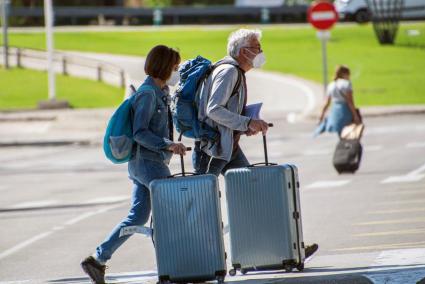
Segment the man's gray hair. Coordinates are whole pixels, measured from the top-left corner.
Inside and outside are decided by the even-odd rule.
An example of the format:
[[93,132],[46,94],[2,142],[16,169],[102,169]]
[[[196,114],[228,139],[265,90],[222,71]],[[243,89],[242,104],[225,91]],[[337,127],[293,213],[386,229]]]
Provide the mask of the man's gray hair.
[[262,36],[262,32],[261,31],[257,29],[253,30],[247,29],[240,29],[236,31],[231,33],[228,39],[227,51],[228,55],[232,57],[233,58],[237,58],[239,55],[240,49],[243,47],[248,46],[250,41],[254,38],[256,38],[259,42]]

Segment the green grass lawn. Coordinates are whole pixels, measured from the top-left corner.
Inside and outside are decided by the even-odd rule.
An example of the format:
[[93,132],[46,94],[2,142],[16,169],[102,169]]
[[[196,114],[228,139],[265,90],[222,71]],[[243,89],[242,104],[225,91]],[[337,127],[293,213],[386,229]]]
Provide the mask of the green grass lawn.
[[[44,72],[14,68],[7,71],[4,69],[0,68],[0,109],[14,109],[35,108],[40,100],[47,100],[48,96],[47,87],[47,73]],[[69,77],[57,75],[57,99],[63,99],[68,100],[73,107],[80,108],[105,107],[117,106],[122,100],[124,93],[122,89],[89,80]]]
[[[425,23],[405,23],[401,25],[396,44],[392,46],[380,46],[377,42],[371,25],[336,26],[332,31],[332,37],[328,45],[329,75],[331,79],[335,64],[345,64],[352,68],[352,78],[356,102],[361,105],[425,104],[425,28]],[[216,61],[226,54],[226,42],[229,32],[237,28],[228,29],[213,29],[203,28],[141,31],[127,32],[95,32],[55,33],[55,45],[57,49],[100,52],[135,55],[146,55],[150,48],[157,44],[165,44],[179,49],[185,59],[194,57],[199,54]],[[321,46],[312,27],[269,26],[263,28],[263,46],[267,59],[264,69],[292,74],[319,82],[322,82]],[[14,33],[10,37],[11,45],[35,48],[44,48],[44,37],[43,33],[35,34]],[[408,31],[414,29],[421,33],[417,36],[408,36]]]

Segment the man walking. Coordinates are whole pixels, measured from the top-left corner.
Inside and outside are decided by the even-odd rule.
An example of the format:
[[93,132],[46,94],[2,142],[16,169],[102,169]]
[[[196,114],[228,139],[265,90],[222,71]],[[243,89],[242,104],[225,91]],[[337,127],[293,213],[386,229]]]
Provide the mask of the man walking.
[[[254,68],[261,68],[265,62],[265,58],[260,42],[262,34],[260,30],[241,29],[232,33],[228,39],[227,51],[228,55],[218,62],[217,66],[205,81],[200,93],[198,118],[219,132],[217,141],[207,140],[196,141],[193,160],[195,170],[201,174],[207,173],[217,175],[224,174],[228,169],[245,167],[250,165],[239,144],[240,137],[244,134],[248,136],[255,135],[261,132],[265,135],[268,129],[268,123],[260,119],[252,119],[244,114],[247,103],[248,95],[245,73]],[[305,248],[306,259],[319,249],[317,243]]]

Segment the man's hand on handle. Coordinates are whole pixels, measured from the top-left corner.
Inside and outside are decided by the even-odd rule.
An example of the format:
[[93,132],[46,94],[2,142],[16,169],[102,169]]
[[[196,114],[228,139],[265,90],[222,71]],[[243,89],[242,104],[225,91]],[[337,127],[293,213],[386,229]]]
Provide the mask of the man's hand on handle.
[[186,153],[187,148],[184,144],[180,143],[173,143],[173,144],[169,146],[167,150],[173,152],[173,154],[180,155],[185,155]]
[[248,126],[248,130],[247,135],[249,136],[259,134],[257,133],[262,132],[263,135],[266,135],[269,126],[268,123],[263,120],[259,119],[252,119],[249,124]]

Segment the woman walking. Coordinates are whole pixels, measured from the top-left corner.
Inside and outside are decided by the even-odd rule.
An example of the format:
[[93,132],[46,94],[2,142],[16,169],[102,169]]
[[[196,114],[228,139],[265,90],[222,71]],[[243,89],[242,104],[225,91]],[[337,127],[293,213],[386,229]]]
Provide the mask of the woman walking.
[[[319,121],[319,125],[316,129],[314,135],[316,136],[324,132],[336,132],[339,136],[343,128],[351,123],[360,124],[361,120],[360,116],[356,109],[353,98],[353,91],[350,79],[350,70],[347,66],[341,65],[336,67],[334,81],[329,84],[327,88],[326,100],[321,112]],[[329,115],[325,119],[325,115],[331,103],[332,105]]]
[[133,116],[133,132],[135,144],[128,166],[129,176],[134,185],[133,190],[131,207],[127,216],[115,227],[107,238],[98,246],[93,254],[82,261],[81,265],[85,273],[89,276],[93,283],[105,283],[105,276],[106,262],[111,258],[113,254],[131,235],[126,235],[124,228],[134,226],[140,226],[145,224],[149,217],[151,208],[150,201],[149,183],[153,180],[164,178],[171,175],[168,166],[172,154],[185,155],[186,147],[182,144],[172,142],[172,125],[169,118],[169,94],[168,85],[175,85],[179,78],[177,70],[181,59],[179,53],[173,49],[162,45],[153,48],[147,56],[144,69],[148,77],[135,95],[132,106]]

